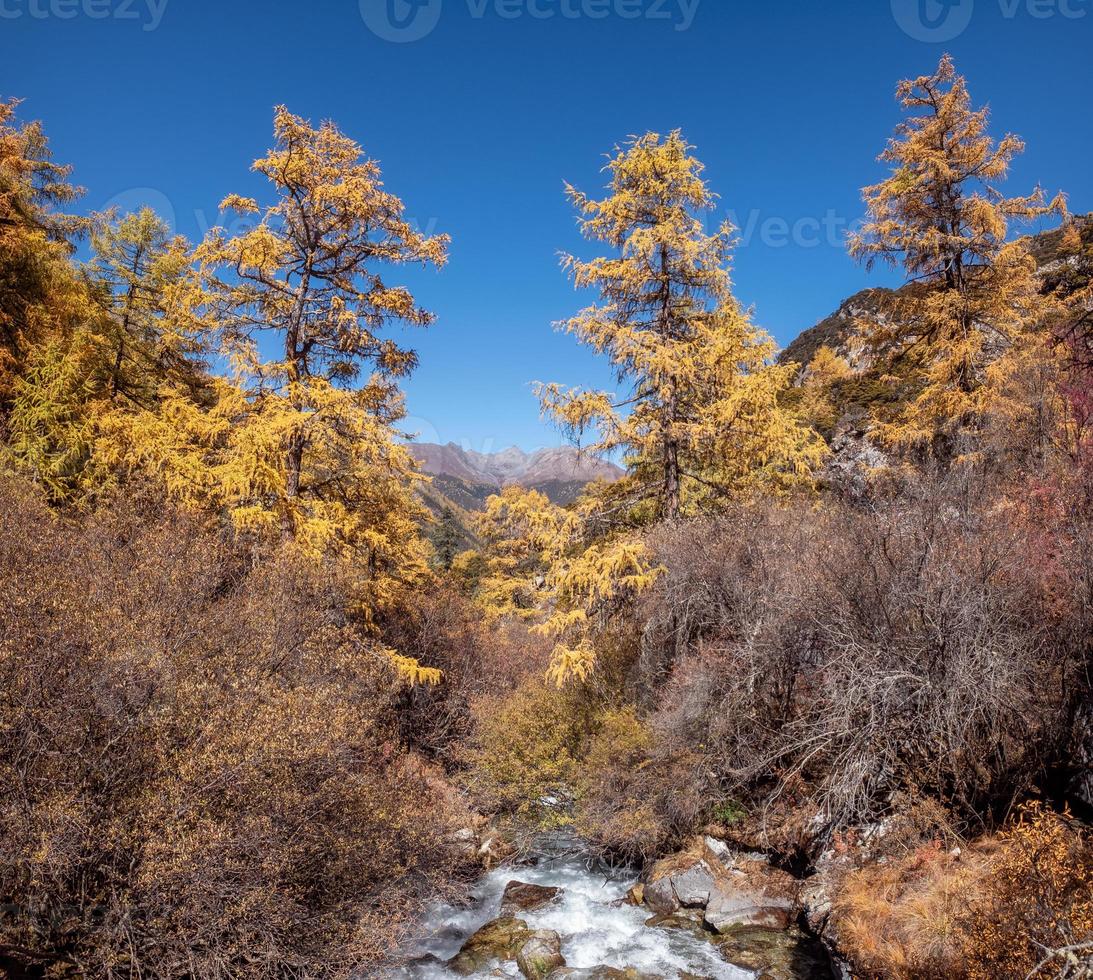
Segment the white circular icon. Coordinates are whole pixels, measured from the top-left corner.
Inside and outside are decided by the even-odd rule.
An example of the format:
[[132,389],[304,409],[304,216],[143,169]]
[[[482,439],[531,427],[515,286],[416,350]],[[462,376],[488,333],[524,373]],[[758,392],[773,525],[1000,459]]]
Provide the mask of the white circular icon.
[[974,8],[974,0],[891,0],[891,9],[896,22],[906,34],[916,40],[934,43],[945,43],[959,36],[969,26]]
[[405,43],[420,40],[432,32],[439,22],[443,0],[359,0],[361,16],[369,29],[381,39],[397,43]]

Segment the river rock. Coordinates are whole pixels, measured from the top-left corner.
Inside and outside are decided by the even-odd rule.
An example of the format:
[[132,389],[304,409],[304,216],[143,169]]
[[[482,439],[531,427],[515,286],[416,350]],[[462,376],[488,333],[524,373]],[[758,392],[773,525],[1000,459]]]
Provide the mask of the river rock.
[[557,970],[550,974],[548,980],[592,980],[664,980],[659,976],[641,972],[633,968],[622,969],[604,966],[580,969],[564,967]]
[[701,911],[687,910],[682,910],[672,914],[659,914],[651,917],[645,921],[646,927],[685,931],[701,938],[707,938]]
[[565,966],[565,960],[561,952],[561,939],[557,932],[542,930],[534,933],[522,946],[517,957],[517,964],[521,972],[527,980],[545,980],[557,969]]
[[751,927],[734,928],[718,940],[719,949],[723,957],[732,964],[743,969],[755,971],[765,980],[830,980],[832,975],[830,961],[822,945],[795,929],[786,930]]
[[776,883],[740,879],[720,887],[712,896],[705,910],[704,919],[707,925],[716,932],[724,933],[736,927],[746,926],[785,930],[792,924],[795,907],[795,890]]
[[504,916],[488,923],[468,938],[459,952],[447,963],[450,970],[464,977],[482,971],[494,962],[515,960],[524,944],[531,938],[532,932],[525,921],[509,916]]
[[676,857],[657,862],[650,871],[649,879],[644,886],[644,902],[654,911],[661,914],[672,914],[680,908],[700,908],[705,906],[715,888],[715,871],[705,859],[686,853]]
[[553,902],[562,890],[556,887],[543,886],[516,881],[511,881],[506,885],[502,899],[501,914],[513,914],[538,910]]

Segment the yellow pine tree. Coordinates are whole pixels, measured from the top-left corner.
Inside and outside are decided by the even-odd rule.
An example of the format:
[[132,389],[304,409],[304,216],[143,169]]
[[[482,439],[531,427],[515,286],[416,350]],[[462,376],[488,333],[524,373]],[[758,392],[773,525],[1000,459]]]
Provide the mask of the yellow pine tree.
[[591,429],[596,435],[588,450],[599,455],[622,451],[628,467],[627,486],[640,519],[671,519],[724,499],[761,489],[774,491],[807,481],[823,450],[819,439],[779,405],[779,395],[790,386],[796,367],[775,365],[773,340],[751,322],[732,295],[729,265],[733,241],[728,224],[707,235],[702,221],[716,201],[702,177],[703,167],[678,131],[663,137],[652,132],[620,148],[610,163],[610,195],[599,201],[569,186],[568,193],[579,214],[584,236],[614,248],[617,254],[585,261],[568,255],[563,262],[578,287],[598,289],[600,301],[562,324],[565,330],[609,360],[625,393],[619,397],[604,391],[568,390],[554,383],[537,386],[544,411],[578,439]]
[[[441,266],[446,258],[447,236],[422,236],[404,216],[403,202],[383,188],[378,165],[329,121],[315,127],[280,106],[274,118],[275,146],[253,166],[274,185],[275,199],[267,205],[233,194],[221,206],[251,219],[251,226],[235,236],[214,228],[194,252],[196,271],[173,292],[172,312],[184,330],[205,333],[230,367],[230,378],[217,380],[218,398],[211,411],[201,411],[179,392],[169,393],[158,415],[142,417],[130,443],[135,460],[158,470],[180,498],[213,501],[226,510],[239,532],[286,545],[310,560],[332,558],[345,561],[357,575],[361,613],[368,617],[406,596],[405,585],[427,573],[426,548],[418,526],[423,511],[411,492],[416,470],[395,426],[405,416],[399,381],[416,366],[416,355],[382,334],[389,324],[427,326],[434,316],[416,305],[408,289],[386,284],[380,267],[414,262]],[[417,679],[433,680],[436,675],[405,669]]]
[[870,267],[879,260],[905,269],[911,284],[897,293],[883,317],[859,325],[868,343],[887,357],[890,373],[913,381],[918,393],[897,419],[880,427],[880,437],[896,446],[930,446],[943,457],[971,450],[986,413],[1005,409],[1000,403],[1008,375],[1021,359],[1032,354],[1030,334],[1047,314],[1049,300],[1042,296],[1027,241],[1008,241],[1011,223],[1066,211],[1062,195],[1049,202],[1039,187],[1026,197],[1007,198],[996,188],[1024,144],[1012,134],[997,142],[987,133],[988,110],[972,108],[967,86],[946,54],[933,74],[901,82],[896,93],[907,114],[879,158],[893,167],[889,178],[863,191],[870,217],[849,241],[850,254]]
[[485,567],[476,597],[490,619],[509,617],[531,622],[533,631],[558,639],[548,676],[561,686],[571,679],[587,679],[595,668],[595,652],[590,637],[591,628],[611,609],[649,587],[659,575],[644,544],[634,534],[598,534],[604,499],[594,490],[568,509],[557,506],[538,491],[511,486],[491,498],[475,526],[483,543]]
[[74,274],[69,259],[73,251],[72,240],[86,229],[85,220],[61,213],[58,209],[74,201],[82,191],[69,182],[71,167],[54,163],[44,131],[37,122],[21,124],[16,119],[18,100],[0,101],[0,414],[9,407],[16,381],[35,345],[46,345],[84,321],[89,315],[87,292]]
[[168,382],[190,388],[196,395],[207,383],[202,360],[206,353],[199,336],[182,332],[166,313],[171,293],[179,287],[188,271],[190,258],[188,245],[182,236],[172,235],[166,222],[149,207],[119,218],[113,211],[95,216],[91,238],[94,257],[88,268],[94,295],[106,315],[100,319],[99,332],[108,357],[107,389],[112,397],[123,406],[151,407],[158,399],[161,385]]
[[542,493],[512,485],[487,500],[485,509],[475,520],[475,529],[481,542],[485,568],[478,584],[477,598],[490,620],[506,617],[528,620],[537,618],[542,611],[547,579],[553,564],[566,549],[566,540],[572,532],[570,514],[555,505]]
[[821,345],[816,351],[803,374],[796,392],[796,407],[800,415],[819,432],[828,433],[833,429],[838,421],[839,413],[837,402],[833,395],[833,387],[853,375],[850,363],[827,345]]
[[133,413],[156,412],[163,390],[175,385],[194,400],[205,394],[210,386],[197,341],[176,332],[165,316],[166,295],[180,282],[189,261],[184,240],[171,236],[165,223],[148,208],[119,220],[113,213],[96,216],[92,224],[93,259],[85,269],[86,300],[82,322],[60,335],[29,347],[24,370],[16,381],[9,420],[11,457],[32,473],[56,502],[80,503],[109,485],[124,462],[124,448]]
[[570,255],[563,260],[577,287],[597,289],[600,301],[562,324],[565,330],[609,360],[623,393],[566,389],[556,383],[536,386],[543,410],[579,443],[592,431],[591,454],[621,453],[628,471],[617,486],[596,488],[569,515],[569,532],[548,571],[548,613],[536,629],[558,638],[551,675],[558,683],[588,676],[595,664],[593,629],[625,599],[650,586],[658,574],[637,529],[652,522],[693,514],[758,491],[779,492],[808,483],[825,450],[821,439],[781,405],[780,398],[790,386],[797,366],[774,364],[775,343],[752,322],[733,297],[729,266],[734,237],[728,223],[707,234],[703,220],[716,201],[702,176],[703,168],[678,130],[664,137],[653,132],[631,141],[611,158],[609,196],[596,200],[570,186],[566,190],[578,212],[584,237],[611,247],[615,254],[586,261]]

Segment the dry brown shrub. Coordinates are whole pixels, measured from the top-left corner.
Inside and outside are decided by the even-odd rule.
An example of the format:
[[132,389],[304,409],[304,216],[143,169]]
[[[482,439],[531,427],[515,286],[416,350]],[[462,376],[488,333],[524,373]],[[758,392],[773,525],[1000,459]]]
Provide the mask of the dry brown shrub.
[[874,862],[847,875],[838,888],[832,912],[840,946],[862,975],[901,980],[964,978],[968,980],[1062,980],[1088,977],[1093,963],[1093,850],[1087,836],[1067,818],[1035,805],[1024,808],[1010,829],[952,853],[938,841],[883,864]]
[[[1064,760],[1075,705],[1081,701],[1084,649],[1073,638],[1086,613],[1048,609],[1039,543],[1026,519],[964,474],[910,485],[901,497],[864,506],[749,504],[722,518],[677,525],[653,534],[652,545],[667,571],[636,612],[647,646],[641,664],[655,731],[673,745],[705,746],[723,792],[767,809],[802,782],[821,831],[879,819],[891,810],[893,793],[937,797],[965,820],[991,819]],[[1051,591],[1081,590],[1068,565]]]
[[250,554],[194,520],[137,495],[81,522],[46,511],[31,490],[5,478],[0,484],[0,888],[6,913],[0,921],[0,965],[7,969],[94,976],[243,977],[335,976],[379,960],[416,902],[454,868],[446,836],[465,817],[401,747],[391,720],[401,692],[366,636],[346,617],[347,597],[336,575]]
[[711,798],[701,775],[706,763],[700,751],[674,751],[656,742],[654,734],[631,707],[605,712],[597,721],[597,730],[586,746],[577,783],[576,829],[604,852],[627,861],[648,862],[677,847],[710,810]]

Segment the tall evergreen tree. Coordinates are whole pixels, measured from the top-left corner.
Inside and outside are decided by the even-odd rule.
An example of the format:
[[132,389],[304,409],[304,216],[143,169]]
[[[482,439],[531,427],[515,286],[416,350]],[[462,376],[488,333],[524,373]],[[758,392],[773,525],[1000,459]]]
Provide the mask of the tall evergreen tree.
[[581,230],[588,239],[611,246],[617,254],[585,261],[569,254],[563,261],[578,287],[598,289],[601,301],[563,323],[564,329],[609,360],[625,393],[567,390],[556,384],[538,386],[544,410],[579,439],[588,428],[597,433],[589,451],[604,454],[623,451],[629,471],[627,488],[646,519],[673,518],[711,498],[716,500],[758,488],[777,488],[805,478],[821,456],[818,439],[779,406],[778,395],[789,386],[796,368],[773,364],[774,342],[743,311],[732,294],[729,264],[733,242],[729,224],[708,235],[703,218],[715,205],[715,196],[702,178],[703,168],[678,130],[664,137],[651,132],[620,149],[610,163],[610,196],[597,200],[569,186],[568,193],[580,216]]
[[[219,486],[239,528],[261,535],[274,534],[314,555],[337,553],[351,557],[374,583],[397,569],[422,566],[423,554],[415,522],[419,512],[408,487],[414,466],[394,427],[405,414],[398,382],[416,366],[416,355],[381,333],[391,323],[427,326],[435,317],[416,305],[408,289],[385,282],[381,267],[415,262],[440,266],[446,259],[447,236],[424,237],[405,219],[403,202],[383,188],[378,165],[329,121],[316,128],[281,107],[275,112],[275,147],[253,167],[272,183],[276,198],[268,206],[237,195],[228,196],[221,207],[256,219],[252,228],[236,236],[214,228],[196,251],[197,275],[179,297],[182,314],[214,336],[232,368],[236,394],[228,394],[231,425],[214,457]],[[279,356],[266,358],[257,341],[267,334],[281,350]]]
[[1030,335],[1047,313],[1027,241],[1008,241],[1011,223],[1065,211],[1062,195],[1049,202],[1039,187],[1026,197],[1007,198],[996,188],[1025,144],[1012,134],[997,142],[987,133],[988,110],[972,108],[966,81],[946,54],[933,74],[901,82],[896,94],[908,114],[879,158],[892,166],[891,176],[863,191],[870,218],[850,240],[850,253],[869,267],[879,260],[904,269],[912,285],[898,293],[884,316],[860,325],[866,339],[888,362],[893,371],[913,380],[919,393],[895,422],[881,428],[881,435],[897,445],[931,445],[946,455],[964,448],[990,410],[999,410],[1009,371],[1029,350]]

